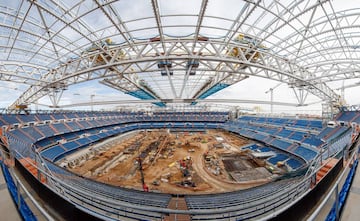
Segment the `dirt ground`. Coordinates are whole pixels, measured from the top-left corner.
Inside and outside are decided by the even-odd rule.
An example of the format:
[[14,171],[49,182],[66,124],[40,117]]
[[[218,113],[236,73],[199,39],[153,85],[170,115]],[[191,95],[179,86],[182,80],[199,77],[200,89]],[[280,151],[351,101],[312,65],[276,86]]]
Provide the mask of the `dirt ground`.
[[[227,192],[247,188],[272,181],[268,178],[272,175],[264,168],[251,161],[245,151],[239,149],[250,142],[246,139],[222,130],[211,130],[200,132],[172,132],[165,130],[154,130],[140,131],[132,136],[115,141],[111,147],[102,151],[82,162],[67,168],[71,171],[95,180],[113,185],[143,190],[143,181],[150,191],[177,194],[193,194]],[[235,167],[230,170],[224,163],[231,165],[252,165],[245,167]],[[261,174],[258,178],[253,174]]]

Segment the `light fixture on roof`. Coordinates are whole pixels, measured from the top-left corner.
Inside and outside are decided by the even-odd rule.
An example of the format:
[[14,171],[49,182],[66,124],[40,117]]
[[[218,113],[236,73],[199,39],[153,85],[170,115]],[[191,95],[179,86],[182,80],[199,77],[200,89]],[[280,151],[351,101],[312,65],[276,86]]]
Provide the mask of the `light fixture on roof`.
[[195,60],[191,59],[193,60],[189,60],[187,64],[187,69],[190,69],[189,74],[191,76],[195,75],[196,73],[197,72],[193,69],[195,69],[199,67],[199,60]]
[[164,67],[171,68],[172,66],[172,62],[167,60],[162,60],[158,62],[158,68],[166,68]]
[[166,70],[161,70],[161,76],[167,76],[167,74],[168,72],[170,76],[174,75],[173,74],[173,72],[174,71],[170,70],[167,72]]
[[173,75],[173,71],[169,69],[172,67],[172,62],[168,60],[162,60],[157,63],[159,64],[157,64],[159,69],[161,69],[161,76],[167,76],[169,74],[171,76]]

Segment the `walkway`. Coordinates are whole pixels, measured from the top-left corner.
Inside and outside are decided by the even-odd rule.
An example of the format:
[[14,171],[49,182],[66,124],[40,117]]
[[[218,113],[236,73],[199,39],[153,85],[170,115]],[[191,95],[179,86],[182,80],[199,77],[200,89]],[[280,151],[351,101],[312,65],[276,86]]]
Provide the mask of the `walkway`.
[[10,195],[9,190],[8,192],[7,186],[1,167],[0,168],[0,208],[1,220],[21,221],[22,221],[14,202]]
[[360,216],[360,212],[359,208],[360,202],[360,164],[359,164],[356,171],[351,188],[350,189],[343,211],[341,215],[341,220],[348,221],[358,221]]

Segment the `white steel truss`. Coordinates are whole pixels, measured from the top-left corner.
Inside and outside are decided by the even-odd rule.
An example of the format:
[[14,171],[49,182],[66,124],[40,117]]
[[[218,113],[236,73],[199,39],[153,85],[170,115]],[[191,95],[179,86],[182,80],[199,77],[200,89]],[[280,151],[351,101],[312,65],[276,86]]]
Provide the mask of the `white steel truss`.
[[[125,92],[135,90],[132,88],[143,89],[144,80],[153,90],[157,98],[177,98],[184,99],[195,98],[204,91],[219,83],[230,85],[240,81],[250,76],[264,77],[286,83],[293,87],[300,88],[311,92],[325,101],[338,101],[339,96],[319,79],[308,81],[314,76],[303,68],[285,59],[265,50],[252,48],[235,42],[231,42],[225,46],[223,41],[212,40],[196,41],[195,48],[193,39],[165,39],[161,41],[147,41],[139,42],[133,45],[140,50],[135,51],[129,45],[125,44],[105,50],[97,50],[93,52],[82,54],[79,58],[71,60],[51,70],[40,78],[42,82],[47,82],[47,84],[32,85],[12,106],[35,102],[48,93],[49,89],[59,90],[73,84],[91,80],[105,78],[104,82],[110,82]],[[186,78],[189,67],[188,62],[195,60],[199,62],[194,79],[186,82],[189,93],[187,97],[169,97],[160,91],[165,89],[155,84],[164,80],[164,76],[160,75],[159,64],[165,61],[171,64],[171,69],[174,73],[170,78],[181,78],[181,83]],[[151,73],[153,79],[149,78],[145,73]],[[236,54],[231,52],[236,48]]]
[[[126,93],[141,89],[157,99],[196,99],[219,84],[230,85],[253,76],[267,78],[288,84],[294,91],[299,104],[304,104],[308,93],[312,93],[327,102],[338,103],[341,99],[328,85],[334,82],[350,81],[360,77],[360,12],[355,3],[351,3],[351,7],[342,7],[345,1],[313,0],[278,1],[242,0],[217,1],[213,0],[197,0],[186,2],[171,0],[140,0],[136,4],[132,1],[102,0],[83,1],[31,0],[17,0],[0,4],[0,80],[31,85],[10,107],[20,104],[36,102],[40,98],[49,94],[54,107],[61,99],[61,91],[71,85],[90,80],[97,79],[102,83]],[[105,44],[106,39],[111,39],[113,43]],[[142,13],[134,13],[140,9]]]

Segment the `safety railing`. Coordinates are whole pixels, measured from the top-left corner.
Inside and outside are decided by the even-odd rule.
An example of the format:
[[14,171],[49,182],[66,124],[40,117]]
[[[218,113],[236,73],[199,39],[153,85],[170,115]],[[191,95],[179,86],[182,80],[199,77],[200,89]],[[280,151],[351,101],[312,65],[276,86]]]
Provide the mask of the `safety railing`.
[[352,179],[353,175],[358,163],[358,152],[359,148],[357,143],[355,147],[350,154],[350,156],[347,160],[344,169],[328,193],[324,198],[324,199],[307,220],[339,220],[340,211],[344,201],[344,195],[343,190],[345,191],[344,187],[348,188],[350,186],[347,184],[351,183],[350,179]]
[[53,221],[54,219],[49,214],[30,193],[30,192],[26,186],[23,183],[20,178],[19,178],[11,167],[14,163],[14,159],[11,159],[10,155],[4,151],[5,150],[0,149],[0,162],[3,173],[8,186],[9,192],[12,197],[23,220],[28,221],[42,220],[46,220]]
[[[43,184],[69,202],[73,204],[78,208],[100,218],[109,220],[128,219],[162,220],[165,215],[172,214],[186,214],[191,216],[193,220],[203,220],[211,218],[219,220],[228,220],[256,218],[259,219],[269,219],[279,214],[297,202],[310,191],[310,187],[313,176],[316,171],[311,171],[303,180],[280,191],[268,197],[262,198],[254,198],[240,204],[218,208],[198,209],[183,210],[169,209],[164,206],[169,198],[164,196],[164,198],[159,200],[162,206],[154,206],[149,202],[145,202],[144,199],[150,199],[156,194],[150,196],[151,193],[145,193],[119,188],[118,193],[122,193],[123,197],[112,197],[114,187],[104,184],[82,178],[52,163],[42,159],[41,155],[37,155],[36,165],[29,161],[39,172],[38,178],[45,177],[46,182]],[[24,159],[21,152],[15,152],[15,156],[19,158]]]
[[[68,201],[75,205],[79,208],[103,219],[141,219],[160,220],[168,214],[184,214],[191,215],[193,220],[200,220],[206,217],[213,217],[220,220],[223,219],[229,220],[230,219],[247,218],[263,216],[267,214],[272,214],[277,210],[305,194],[309,189],[309,180],[304,180],[291,186],[268,197],[251,199],[238,205],[221,208],[181,210],[167,209],[164,202],[168,203],[169,199],[167,195],[160,199],[162,206],[152,206],[151,203],[144,203],[144,199],[152,198],[148,193],[136,192],[139,196],[134,198],[134,190],[117,189],[125,195],[122,198],[110,197],[115,191],[107,191],[107,189],[113,190],[113,187],[93,181],[84,179],[66,170],[46,161],[41,161],[48,163],[47,167],[53,173],[51,174],[41,168],[38,168],[42,176],[45,176],[46,184],[49,188]],[[91,186],[93,182],[97,185]],[[128,200],[125,199],[128,195]],[[157,193],[151,193],[158,195]]]

